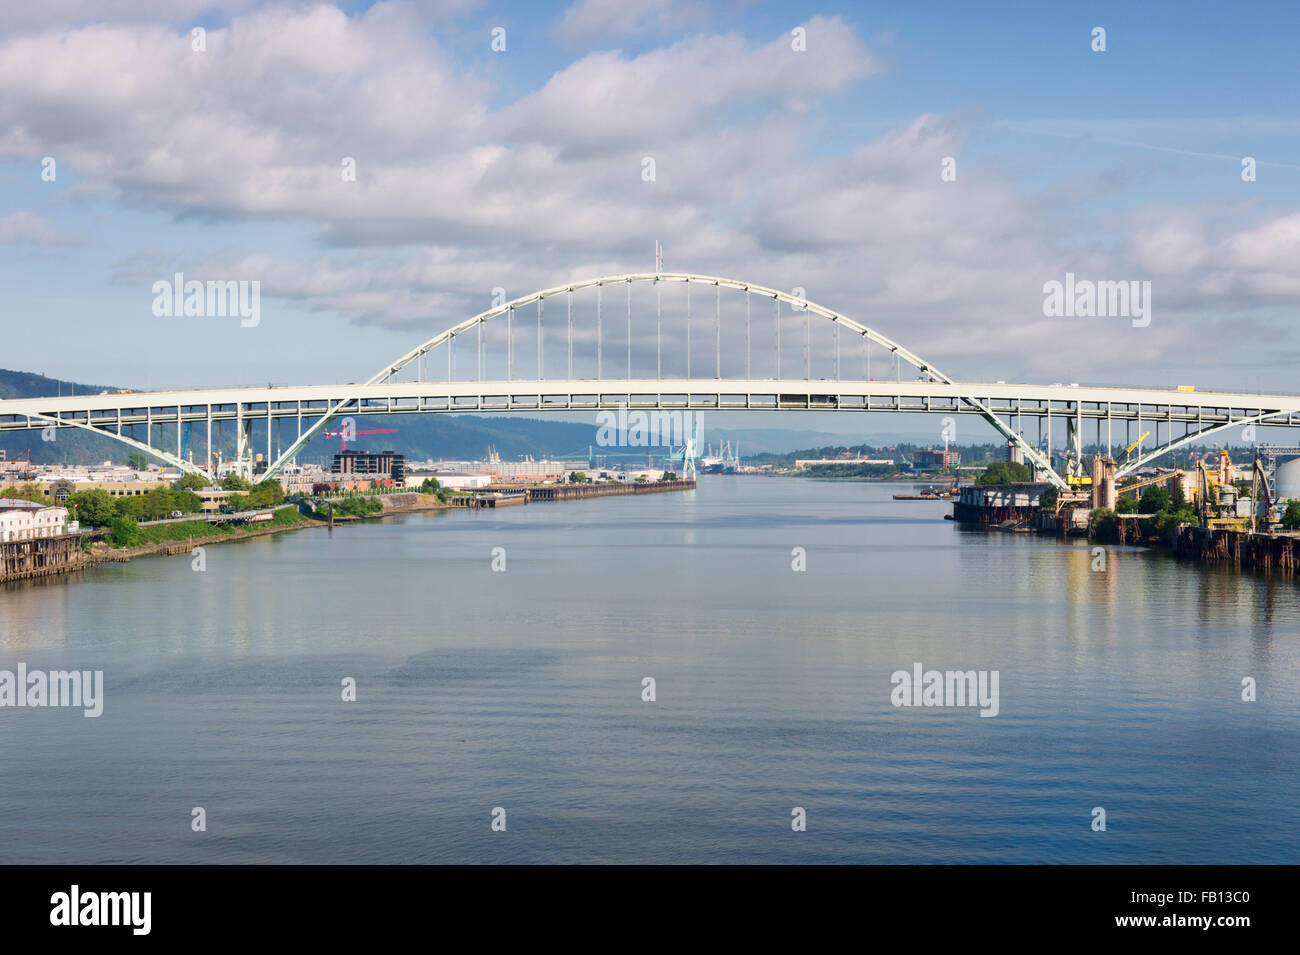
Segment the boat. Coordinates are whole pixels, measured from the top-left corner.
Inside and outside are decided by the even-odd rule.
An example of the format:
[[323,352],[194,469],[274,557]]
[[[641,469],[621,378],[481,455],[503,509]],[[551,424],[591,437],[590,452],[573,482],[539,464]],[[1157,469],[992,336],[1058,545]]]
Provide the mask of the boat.
[[892,494],[893,500],[947,500],[950,494],[946,491],[940,491],[933,488],[926,488],[917,494]]
[[698,465],[699,473],[735,475],[739,466],[739,442],[733,449],[729,440],[722,445],[715,456],[710,445],[706,452],[700,459]]

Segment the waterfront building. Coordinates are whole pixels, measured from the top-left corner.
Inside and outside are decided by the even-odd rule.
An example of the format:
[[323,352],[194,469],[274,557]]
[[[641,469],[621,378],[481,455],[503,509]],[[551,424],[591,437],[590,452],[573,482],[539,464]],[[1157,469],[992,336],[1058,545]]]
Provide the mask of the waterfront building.
[[335,480],[340,476],[379,480],[390,479],[393,485],[400,487],[405,484],[405,455],[389,450],[376,453],[348,450],[334,454],[330,479]]
[[204,513],[217,513],[232,494],[242,492],[229,491],[216,486],[209,486],[195,492],[200,498],[201,503],[200,510]]
[[960,462],[960,452],[940,449],[918,449],[914,454],[913,464],[916,468],[946,468]]
[[0,542],[5,542],[55,537],[65,534],[69,515],[68,509],[60,506],[47,506],[32,501],[0,498]]
[[818,459],[795,459],[795,466],[796,470],[805,470],[812,467],[827,465],[870,465],[891,466],[895,465],[895,459],[879,459],[855,456],[848,452],[844,452],[834,458]]
[[423,482],[430,477],[436,479],[441,487],[456,490],[469,490],[488,487],[491,483],[491,477],[487,474],[456,471],[435,471],[415,474],[407,474],[405,480],[405,488],[410,489],[419,489]]
[[40,482],[39,486],[56,501],[63,503],[74,493],[94,489],[103,490],[112,497],[141,496],[149,492],[169,485],[157,480],[79,480],[73,478],[61,478],[47,482]]

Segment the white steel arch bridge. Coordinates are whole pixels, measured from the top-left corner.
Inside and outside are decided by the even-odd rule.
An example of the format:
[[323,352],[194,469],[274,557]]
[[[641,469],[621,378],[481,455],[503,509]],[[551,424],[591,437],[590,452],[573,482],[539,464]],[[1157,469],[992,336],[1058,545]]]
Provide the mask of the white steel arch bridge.
[[[240,454],[254,447],[253,424],[265,423],[268,476],[277,475],[330,421],[345,415],[640,409],[655,410],[819,410],[979,416],[1012,443],[1058,487],[1068,487],[1041,449],[1023,435],[1024,418],[1046,426],[1050,445],[1054,423],[1061,422],[1076,466],[1086,426],[1095,425],[1096,444],[1122,447],[1149,428],[1155,441],[1121,463],[1117,474],[1124,475],[1185,444],[1249,424],[1300,427],[1300,396],[1122,387],[965,382],[952,379],[910,349],[839,312],[789,293],[736,279],[687,273],[652,272],[606,276],[555,286],[499,304],[429,338],[390,363],[364,383],[180,390],[0,400],[0,433],[73,427],[104,435],[179,468],[212,479],[213,428],[233,424]],[[574,295],[595,292],[594,377],[574,375]],[[559,375],[545,376],[543,321],[547,301],[565,305],[565,361]],[[665,341],[662,289],[680,286],[685,290],[685,373],[664,374],[665,359],[680,366],[680,328]],[[770,378],[754,374],[754,303],[774,309],[774,364]],[[743,371],[739,343],[723,348],[722,291],[745,296]],[[649,373],[649,332],[638,318],[638,335],[633,334],[632,288],[643,284],[655,290],[654,371]],[[783,324],[803,318],[803,377],[786,375],[782,357]],[[826,323],[833,339],[833,375],[812,377],[813,319]],[[505,320],[505,376],[488,377],[484,333],[490,322]],[[517,374],[515,325],[532,326],[535,311],[536,374]],[[693,333],[699,320],[713,340],[713,361],[702,376],[693,365]],[[605,333],[623,328],[626,355],[606,359]],[[196,425],[206,436],[203,466],[184,450]],[[871,377],[872,348],[894,367],[893,381]],[[446,353],[446,380],[430,381],[426,375],[439,348]],[[473,346],[474,376],[458,371],[456,348]],[[863,375],[843,377],[842,358],[861,352]],[[692,314],[692,291],[712,297],[713,313]],[[633,341],[647,370],[634,369]],[[283,442],[285,422],[291,425],[288,447]],[[904,364],[917,373],[903,380]],[[738,334],[739,316],[727,320]]]

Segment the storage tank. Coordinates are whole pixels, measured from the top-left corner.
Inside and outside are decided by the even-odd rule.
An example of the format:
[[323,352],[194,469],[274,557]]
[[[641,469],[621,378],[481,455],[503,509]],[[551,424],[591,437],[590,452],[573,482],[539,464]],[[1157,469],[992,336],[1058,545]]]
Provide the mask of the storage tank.
[[1300,499],[1300,457],[1294,457],[1277,463],[1274,479],[1274,494],[1279,499]]

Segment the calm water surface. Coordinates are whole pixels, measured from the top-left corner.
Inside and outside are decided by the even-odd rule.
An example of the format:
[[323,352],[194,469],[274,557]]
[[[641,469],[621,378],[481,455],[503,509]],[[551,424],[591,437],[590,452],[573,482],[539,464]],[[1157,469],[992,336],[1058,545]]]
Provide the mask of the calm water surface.
[[[202,574],[183,556],[96,567],[75,578],[0,586],[0,667],[103,669],[106,701],[100,719],[61,709],[0,709],[0,862],[1002,862],[1297,863],[1300,852],[1300,584],[1183,564],[1144,550],[1110,548],[1105,572],[1093,572],[1089,546],[956,529],[943,503],[891,501],[897,486],[705,476],[698,491],[408,517],[209,547]],[[890,674],[918,662],[927,668],[999,670],[1001,713],[989,720],[972,709],[893,708]],[[1258,681],[1259,702],[1241,702],[1241,679]],[[358,702],[340,701],[342,678],[357,679]],[[793,806],[807,810],[807,832],[790,831]],[[490,831],[492,807],[506,808],[507,831]],[[194,806],[207,810],[207,832],[190,830]],[[1107,810],[1107,832],[1089,828],[1095,806]],[[641,702],[641,680],[655,678],[657,701]],[[791,571],[794,547],[806,549],[807,572]],[[495,547],[505,548],[506,572],[492,572]]]

